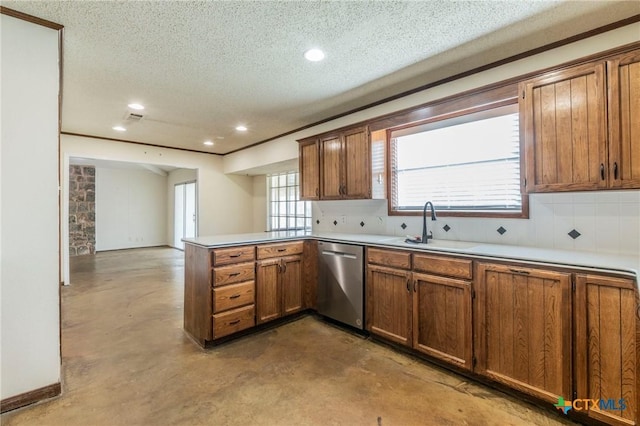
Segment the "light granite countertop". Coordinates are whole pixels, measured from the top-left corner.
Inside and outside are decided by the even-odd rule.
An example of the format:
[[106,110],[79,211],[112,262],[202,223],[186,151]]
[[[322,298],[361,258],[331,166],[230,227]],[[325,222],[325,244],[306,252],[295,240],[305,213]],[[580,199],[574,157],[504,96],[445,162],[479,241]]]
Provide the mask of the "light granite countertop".
[[272,232],[237,234],[231,234],[184,239],[185,243],[211,248],[304,239],[312,239],[378,247],[395,248],[427,252],[441,252],[450,254],[482,259],[515,260],[537,264],[560,266],[566,266],[583,270],[621,273],[635,278],[640,290],[640,256],[618,255],[566,250],[551,249],[531,247],[448,240],[432,240],[428,244],[406,243],[404,237],[384,235],[332,233],[315,233],[300,231],[280,231]]

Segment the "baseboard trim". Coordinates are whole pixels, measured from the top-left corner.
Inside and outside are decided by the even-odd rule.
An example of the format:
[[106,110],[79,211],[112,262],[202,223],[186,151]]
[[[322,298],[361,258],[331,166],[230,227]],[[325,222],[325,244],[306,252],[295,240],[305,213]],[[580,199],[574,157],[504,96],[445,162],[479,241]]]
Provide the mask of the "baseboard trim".
[[61,394],[61,384],[59,382],[5,399],[0,402],[0,413],[4,413],[13,410],[29,405],[33,404],[42,400],[51,398]]

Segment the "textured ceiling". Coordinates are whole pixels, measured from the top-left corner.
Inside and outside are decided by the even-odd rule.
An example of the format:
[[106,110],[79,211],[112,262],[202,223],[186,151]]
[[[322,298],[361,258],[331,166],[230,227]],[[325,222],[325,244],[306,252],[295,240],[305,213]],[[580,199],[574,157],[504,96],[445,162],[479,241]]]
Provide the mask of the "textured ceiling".
[[[1,1],[4,6],[64,25],[64,79],[62,131],[219,153],[229,152],[433,81],[543,45],[640,13],[640,3],[636,1],[341,1],[335,2],[223,1]],[[111,127],[123,123],[128,103],[136,101],[147,106],[141,122],[125,123],[128,132],[118,133]],[[323,48],[327,58],[319,63],[308,63],[301,54],[313,46]],[[234,129],[237,124],[245,124],[250,130],[241,134]],[[201,145],[208,138],[216,143],[211,148]]]

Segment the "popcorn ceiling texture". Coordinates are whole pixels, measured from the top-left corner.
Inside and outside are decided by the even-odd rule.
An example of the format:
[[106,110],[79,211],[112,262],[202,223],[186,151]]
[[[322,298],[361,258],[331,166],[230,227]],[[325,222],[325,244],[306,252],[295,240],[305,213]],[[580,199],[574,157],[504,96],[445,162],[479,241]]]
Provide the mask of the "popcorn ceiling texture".
[[69,252],[70,256],[95,254],[95,166],[89,166],[71,165],[69,177]]
[[[468,218],[439,216],[435,222],[428,220],[427,226],[436,239],[467,241],[546,248],[563,249],[602,253],[640,256],[640,190],[545,194],[533,194],[529,196],[530,208],[530,219]],[[422,218],[417,216],[387,216],[387,200],[358,200],[354,201],[322,201],[313,203],[313,232],[361,233],[402,236],[409,235],[420,236],[422,228]],[[574,229],[581,235],[574,238],[570,235]],[[362,221],[366,226],[359,226]],[[498,232],[502,228],[506,232]]]
[[[64,76],[63,131],[223,153],[260,141],[416,87],[638,14],[637,1],[599,1],[261,1],[2,1],[4,6],[64,25]],[[143,121],[129,124],[125,135],[113,131],[111,127],[122,122],[128,101],[146,104]],[[321,47],[327,54],[324,62],[308,63],[302,53],[312,47]],[[201,142],[221,136],[212,148],[204,148]],[[240,134],[233,129],[238,124],[246,124],[250,131]]]

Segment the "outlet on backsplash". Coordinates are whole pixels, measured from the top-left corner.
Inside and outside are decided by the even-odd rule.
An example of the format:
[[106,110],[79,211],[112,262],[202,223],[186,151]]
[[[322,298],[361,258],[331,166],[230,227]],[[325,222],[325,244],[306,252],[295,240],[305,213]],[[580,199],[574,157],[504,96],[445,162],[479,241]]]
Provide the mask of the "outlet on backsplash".
[[[533,194],[529,196],[530,219],[471,218],[438,216],[437,221],[428,223],[436,239],[442,239],[574,250],[629,255],[640,255],[640,190],[625,191],[602,191],[571,193]],[[346,201],[327,201],[313,202],[313,231],[318,232],[336,232],[393,235],[397,236],[420,235],[422,225],[420,216],[387,216],[387,200],[350,200]]]

